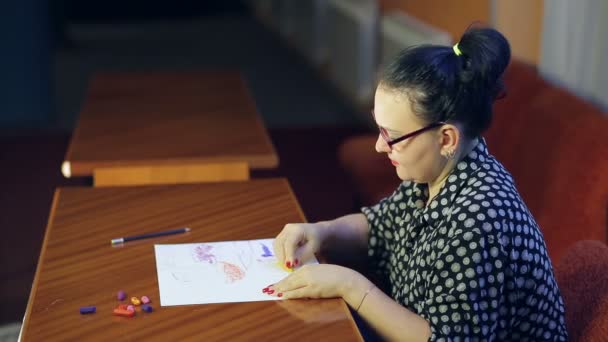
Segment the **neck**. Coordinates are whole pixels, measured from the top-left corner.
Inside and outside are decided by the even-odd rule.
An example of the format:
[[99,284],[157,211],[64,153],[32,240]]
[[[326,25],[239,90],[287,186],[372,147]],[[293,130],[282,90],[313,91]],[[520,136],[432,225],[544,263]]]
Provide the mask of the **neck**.
[[475,148],[478,143],[478,139],[476,138],[467,143],[457,152],[454,158],[448,159],[442,170],[437,178],[432,181],[428,182],[429,195],[427,203],[428,205],[432,200],[439,192],[451,172],[458,163],[461,160],[467,155]]

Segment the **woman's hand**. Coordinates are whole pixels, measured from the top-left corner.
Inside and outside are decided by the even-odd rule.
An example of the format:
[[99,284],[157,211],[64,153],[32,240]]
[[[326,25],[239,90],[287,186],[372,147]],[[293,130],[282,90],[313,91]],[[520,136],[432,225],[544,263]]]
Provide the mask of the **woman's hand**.
[[311,258],[318,252],[326,236],[326,227],[321,223],[296,223],[294,224],[287,224],[276,238],[273,245],[275,254],[279,263],[285,265],[288,269],[304,263]]
[[270,295],[282,297],[287,299],[304,298],[332,298],[341,297],[348,301],[346,297],[350,297],[354,292],[359,292],[365,283],[369,283],[369,281],[356,271],[345,267],[329,264],[316,264],[303,266],[279,282],[263,290]]

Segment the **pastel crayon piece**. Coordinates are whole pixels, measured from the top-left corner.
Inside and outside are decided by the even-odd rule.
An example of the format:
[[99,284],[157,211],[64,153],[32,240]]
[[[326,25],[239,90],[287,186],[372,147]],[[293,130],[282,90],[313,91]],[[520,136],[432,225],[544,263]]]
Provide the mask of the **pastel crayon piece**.
[[141,301],[136,297],[132,297],[131,299],[131,303],[134,305],[140,305],[141,303]]
[[80,307],[80,313],[83,314],[88,314],[95,313],[96,311],[96,307],[94,306],[86,306],[84,307]]
[[127,310],[129,305],[125,304],[119,304],[117,308],[124,310]]
[[142,304],[142,310],[146,312],[152,312],[153,310],[152,306],[148,304],[144,304],[143,306]]
[[135,315],[135,311],[133,310],[125,310],[118,308],[117,308],[113,310],[113,314],[117,316],[129,317],[133,317]]
[[277,261],[277,265],[283,270],[287,272],[293,272],[294,270],[290,268],[287,268],[286,265]]
[[135,311],[135,307],[132,305],[128,305],[127,308],[128,309],[126,310]]
[[143,304],[147,304],[151,302],[150,301],[149,297],[145,296],[143,296],[141,297],[141,301]]
[[126,295],[125,291],[121,290],[119,291],[118,291],[117,295],[117,299],[121,301],[125,300],[127,296]]

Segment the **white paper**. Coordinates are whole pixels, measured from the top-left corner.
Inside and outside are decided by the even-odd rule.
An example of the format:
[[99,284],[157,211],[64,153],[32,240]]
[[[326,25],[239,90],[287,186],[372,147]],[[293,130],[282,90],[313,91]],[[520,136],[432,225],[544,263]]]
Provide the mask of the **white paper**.
[[[278,264],[273,252],[273,239],[262,239],[258,240],[182,244],[155,244],[155,253],[161,306],[258,301],[278,300],[280,298],[262,293],[262,289],[284,278],[290,274]],[[317,263],[316,259],[307,263]]]

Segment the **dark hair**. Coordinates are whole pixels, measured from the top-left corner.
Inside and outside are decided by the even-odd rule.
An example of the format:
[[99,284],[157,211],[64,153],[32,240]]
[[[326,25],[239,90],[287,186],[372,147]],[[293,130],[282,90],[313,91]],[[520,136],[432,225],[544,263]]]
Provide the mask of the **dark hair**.
[[380,86],[405,93],[412,104],[414,113],[428,123],[443,121],[454,121],[462,123],[465,128],[464,134],[470,138],[477,137],[490,126],[492,115],[492,103],[504,90],[502,75],[510,60],[510,46],[505,37],[493,28],[470,28],[463,35],[457,45],[461,53],[457,55],[452,47],[429,45],[414,46],[403,50],[397,57],[384,71],[381,78]]

